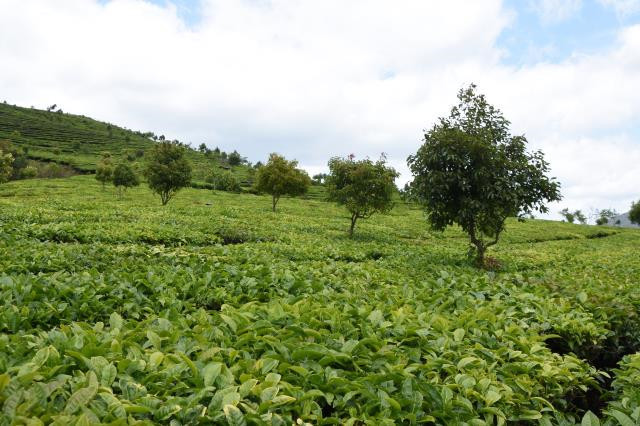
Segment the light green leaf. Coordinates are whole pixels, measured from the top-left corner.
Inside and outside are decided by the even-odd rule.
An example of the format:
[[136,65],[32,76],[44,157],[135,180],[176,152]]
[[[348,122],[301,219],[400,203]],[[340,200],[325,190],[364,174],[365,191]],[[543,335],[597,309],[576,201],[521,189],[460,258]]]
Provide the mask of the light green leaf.
[[621,426],[637,426],[633,420],[623,412],[613,409],[609,411],[609,414],[615,418],[619,422]]
[[225,405],[223,409],[225,416],[229,426],[246,426],[246,421],[240,409],[233,405]]
[[460,328],[459,328],[455,330],[453,334],[454,336],[454,341],[459,342],[464,338],[465,334],[466,333],[464,329]]
[[213,362],[206,365],[202,370],[203,381],[205,386],[212,386],[217,378],[220,374],[222,368],[222,364],[218,362]]
[[68,414],[73,414],[80,408],[87,405],[95,396],[98,389],[98,385],[97,378],[94,372],[90,371],[87,375],[89,383],[87,387],[82,388],[73,393],[67,401],[67,403],[63,411]]
[[492,390],[490,390],[484,395],[485,402],[487,406],[490,406],[502,398],[502,397],[499,393]]
[[581,422],[581,426],[600,426],[600,422],[598,418],[593,412],[589,411],[587,411],[583,417]]
[[123,318],[117,313],[115,312],[110,315],[109,323],[111,328],[114,329],[122,329],[124,323]]

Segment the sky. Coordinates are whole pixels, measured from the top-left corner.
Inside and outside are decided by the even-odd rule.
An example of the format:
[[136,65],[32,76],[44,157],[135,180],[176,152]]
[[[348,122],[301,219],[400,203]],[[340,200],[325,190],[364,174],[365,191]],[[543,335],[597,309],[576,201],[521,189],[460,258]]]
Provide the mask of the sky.
[[640,199],[640,0],[83,0],[0,0],[0,101],[40,108],[56,103],[66,112],[82,114],[136,130],[151,131],[174,139],[239,152],[253,162],[265,161],[271,151],[299,161],[310,174],[326,171],[329,157],[350,155],[377,159],[382,152],[401,174],[398,185],[412,179],[405,160],[419,148],[425,131],[454,106],[458,90],[472,83],[510,120],[512,133],[526,135],[531,150],[542,149],[562,187],[563,201],[550,205],[553,219],[563,207],[589,212],[607,207],[627,212],[631,201]]

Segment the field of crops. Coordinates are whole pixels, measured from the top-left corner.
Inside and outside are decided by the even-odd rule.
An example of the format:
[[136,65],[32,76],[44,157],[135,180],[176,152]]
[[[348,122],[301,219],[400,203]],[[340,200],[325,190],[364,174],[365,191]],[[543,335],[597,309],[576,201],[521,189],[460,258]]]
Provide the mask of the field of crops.
[[344,424],[349,425],[438,424],[496,425],[505,424],[640,425],[640,353],[640,264],[638,231],[540,221],[510,222],[503,239],[491,254],[501,262],[500,271],[476,271],[465,259],[467,240],[461,232],[429,233],[421,211],[401,204],[389,214],[359,223],[354,240],[347,238],[348,214],[336,206],[317,200],[281,199],[278,213],[271,213],[268,197],[187,189],[163,208],[145,187],[135,188],[121,200],[86,175],[66,179],[17,181],[0,186],[0,425],[79,424],[220,424],[239,425]]

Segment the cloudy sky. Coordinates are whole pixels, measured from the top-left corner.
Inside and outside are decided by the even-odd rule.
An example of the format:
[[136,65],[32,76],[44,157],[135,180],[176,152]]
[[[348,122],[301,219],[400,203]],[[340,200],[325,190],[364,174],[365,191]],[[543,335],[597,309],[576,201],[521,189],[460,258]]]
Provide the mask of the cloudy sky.
[[0,0],[0,99],[13,104],[43,108],[55,102],[67,112],[83,114],[138,130],[149,130],[188,142],[238,151],[255,163],[274,151],[296,159],[311,173],[325,170],[329,156],[353,154],[377,158],[382,151],[402,174],[399,184],[411,179],[404,161],[421,145],[422,131],[451,110],[458,89],[473,82],[512,123],[513,134],[526,134],[532,149],[542,149],[563,186],[564,200],[551,208],[584,209],[612,207],[626,212],[631,201],[640,197],[640,0],[168,0]]

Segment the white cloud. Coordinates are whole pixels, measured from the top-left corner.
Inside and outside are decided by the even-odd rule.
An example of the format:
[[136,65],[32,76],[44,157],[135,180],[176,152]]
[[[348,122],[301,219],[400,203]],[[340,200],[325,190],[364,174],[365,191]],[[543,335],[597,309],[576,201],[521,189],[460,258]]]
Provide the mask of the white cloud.
[[619,17],[626,17],[640,12],[640,0],[599,0],[600,3],[606,6],[612,7],[616,12]]
[[423,129],[448,112],[459,88],[473,81],[513,122],[513,131],[527,135],[533,148],[543,148],[563,186],[565,198],[562,204],[572,208],[611,207],[625,210],[634,188],[627,183],[640,181],[637,166],[640,104],[640,26],[626,28],[609,51],[588,56],[574,56],[559,64],[540,63],[523,67],[504,66],[495,40],[512,19],[499,0],[434,2],[369,0],[305,2],[289,0],[212,0],[202,3],[203,19],[190,29],[177,17],[176,7],[163,7],[136,0],[114,0],[103,5],[91,0],[3,0],[0,4],[0,92],[9,102],[43,107],[55,103],[70,112],[84,114],[141,130],[152,130],[174,138],[239,151],[257,162],[274,150],[297,159],[313,173],[322,170],[330,156],[351,154],[376,157],[383,151],[408,180],[405,158],[419,147]]
[[[545,23],[557,23],[573,17],[582,8],[582,0],[529,0],[529,6],[540,18]],[[611,1],[609,0],[601,0],[604,1]]]

